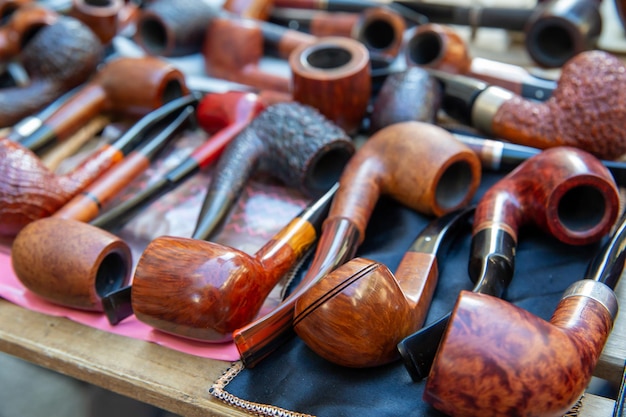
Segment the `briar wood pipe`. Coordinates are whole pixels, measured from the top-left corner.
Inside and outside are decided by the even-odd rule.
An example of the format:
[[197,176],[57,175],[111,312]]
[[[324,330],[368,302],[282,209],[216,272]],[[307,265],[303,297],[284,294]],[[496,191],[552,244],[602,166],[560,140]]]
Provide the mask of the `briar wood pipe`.
[[251,122],[224,150],[214,170],[210,185],[201,208],[198,220],[192,238],[208,241],[219,232],[226,221],[230,212],[239,198],[247,181],[257,172],[266,173],[279,180],[288,187],[296,189],[308,196],[316,196],[325,191],[338,180],[347,162],[352,156],[355,150],[354,142],[341,129],[324,117],[312,107],[292,102],[271,105]]
[[364,144],[347,164],[341,176],[339,189],[333,201],[329,215],[323,226],[322,233],[309,269],[293,292],[275,309],[248,325],[235,331],[234,340],[246,366],[251,367],[270,354],[292,335],[293,314],[296,301],[313,285],[334,269],[353,258],[357,248],[364,239],[366,227],[375,205],[381,195],[385,194],[413,209],[429,215],[440,215],[458,209],[469,202],[477,188],[480,178],[480,164],[475,154],[457,141],[445,130],[433,125],[417,122],[407,122],[392,125],[379,131]]
[[332,362],[347,367],[370,367],[384,365],[400,358],[396,346],[402,339],[420,328],[425,320],[438,279],[438,267],[442,253],[451,239],[463,230],[469,228],[469,219],[475,208],[468,207],[437,218],[424,228],[402,258],[394,276],[384,264],[363,258],[355,258],[340,266],[308,289],[296,302],[294,313],[294,330],[314,352]]
[[[109,209],[94,219],[89,223],[106,230],[117,230],[121,228],[144,208],[185,181],[196,173],[214,163],[227,145],[257,116],[267,107],[262,96],[250,93],[231,91],[218,94],[214,93],[208,94],[198,103],[197,114],[198,124],[211,135],[210,139],[203,143],[179,164],[160,177],[153,180],[150,185],[131,198]],[[111,322],[117,322],[125,317],[117,317]],[[123,304],[122,300],[114,303]]]
[[583,280],[576,281],[565,291],[549,322],[503,300],[485,295],[462,291],[455,304],[450,322],[427,380],[423,396],[424,400],[448,416],[498,416],[511,414],[553,417],[565,415],[583,393],[591,379],[593,371],[611,330],[618,311],[618,301],[613,291],[621,276],[624,268],[626,227],[623,216],[613,234],[591,262]]
[[[261,89],[291,93],[294,100],[310,105],[351,134],[357,131],[366,112],[371,93],[370,56],[363,44],[350,38],[336,37],[318,37],[286,28],[272,23],[232,17],[218,17],[213,19],[207,30],[203,51],[206,72],[212,76]],[[266,55],[288,60],[289,74],[277,74],[262,67],[259,62]]]
[[84,23],[91,28],[101,41],[103,45],[108,45],[111,41],[128,22],[124,20],[127,12],[123,9],[130,8],[135,8],[134,4],[129,4],[124,0],[72,0],[72,4],[68,14],[76,18]]
[[59,18],[57,13],[45,7],[33,3],[24,5],[16,9],[10,16],[8,22],[0,27],[0,61],[6,61],[19,55],[22,49],[38,30],[45,26],[51,25]]
[[30,80],[28,84],[22,87],[4,88],[0,93],[0,126],[5,127],[13,125],[25,117],[39,110],[73,88],[85,82],[95,73],[102,56],[102,45],[92,31],[79,21],[71,17],[59,16],[54,23],[43,27],[35,33],[19,54],[21,65],[29,76]]
[[139,320],[162,331],[201,341],[220,343],[232,340],[232,332],[255,318],[272,289],[300,262],[317,240],[321,227],[338,186],[336,184],[306,208],[252,256],[234,248],[210,242],[174,237],[161,237],[154,240],[147,246],[138,262],[134,275],[131,293],[132,309]]
[[426,24],[414,28],[405,40],[404,49],[404,56],[408,66],[416,65],[437,69],[455,74],[463,74],[509,90],[523,97],[543,101],[550,97],[556,86],[556,82],[533,76],[525,68],[515,65],[477,57],[470,57],[466,43],[452,27],[436,24]]
[[222,6],[223,9],[229,11],[238,16],[246,18],[262,20],[268,20],[269,17],[273,8],[273,0],[225,0]]
[[144,57],[140,58],[122,57],[109,62],[76,94],[68,100],[49,117],[44,124],[33,133],[21,141],[22,145],[32,150],[38,150],[53,141],[65,139],[94,116],[103,112],[134,117],[140,117],[161,106],[165,103],[188,93],[183,73],[168,62],[155,57]]
[[[476,283],[472,292],[501,297],[513,277],[515,256],[519,231],[524,226],[535,225],[566,244],[583,245],[598,241],[610,230],[618,215],[619,199],[618,190],[610,173],[595,157],[579,149],[568,147],[556,147],[545,151],[529,159],[491,187],[483,196],[477,206],[473,224],[469,270],[470,278]],[[419,380],[427,376],[450,318],[449,314],[401,341],[398,347],[407,369],[414,380]]]
[[400,14],[386,7],[373,7],[366,9],[359,13],[314,11],[305,11],[299,14],[297,10],[273,8],[271,21],[291,28],[295,24],[298,30],[306,32],[318,37],[335,36],[341,36],[350,37],[364,43],[371,55],[381,56],[391,61],[399,55],[406,27],[406,22]]
[[626,83],[626,66],[617,57],[602,51],[587,51],[577,55],[564,66],[556,88],[549,99],[540,103],[525,99],[507,90],[461,75],[453,75],[437,70],[428,70],[442,82],[443,90],[442,108],[449,115],[488,134],[514,143],[543,149],[556,146],[571,146],[580,148],[600,158],[614,160],[626,153],[626,127],[622,122],[626,117],[626,90],[619,87]]

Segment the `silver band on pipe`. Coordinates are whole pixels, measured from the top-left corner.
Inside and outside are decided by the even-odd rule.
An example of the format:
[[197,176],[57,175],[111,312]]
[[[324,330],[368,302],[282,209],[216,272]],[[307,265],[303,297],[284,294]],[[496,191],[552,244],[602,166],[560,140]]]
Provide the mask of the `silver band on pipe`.
[[563,299],[574,296],[584,296],[595,300],[604,306],[608,311],[613,319],[617,316],[618,310],[618,302],[615,293],[606,285],[598,281],[586,279],[575,282],[567,288],[562,298]]
[[473,104],[471,117],[472,123],[476,128],[486,133],[491,134],[493,133],[492,126],[493,117],[503,103],[509,100],[515,96],[515,94],[503,88],[495,86],[489,86],[482,92],[478,96]]

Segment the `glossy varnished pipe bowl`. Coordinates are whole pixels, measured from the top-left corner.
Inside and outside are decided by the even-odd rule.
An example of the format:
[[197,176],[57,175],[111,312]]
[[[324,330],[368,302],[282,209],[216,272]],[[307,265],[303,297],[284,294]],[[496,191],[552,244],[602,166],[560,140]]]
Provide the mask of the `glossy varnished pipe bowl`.
[[84,310],[102,312],[101,298],[109,292],[127,285],[130,281],[132,262],[130,248],[120,238],[95,227],[78,221],[49,217],[27,225],[16,237],[11,248],[11,261],[17,277],[27,289],[48,301],[68,307]]

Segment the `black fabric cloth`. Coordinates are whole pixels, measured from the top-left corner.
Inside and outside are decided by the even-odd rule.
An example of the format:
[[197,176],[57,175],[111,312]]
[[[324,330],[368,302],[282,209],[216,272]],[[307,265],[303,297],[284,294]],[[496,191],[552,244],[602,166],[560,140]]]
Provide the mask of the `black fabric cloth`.
[[[228,392],[244,400],[277,406],[293,411],[325,417],[350,416],[416,416],[437,417],[444,416],[421,400],[425,382],[413,382],[401,361],[380,367],[365,369],[352,369],[335,365],[318,356],[296,336],[252,369],[245,369],[234,378],[226,388]],[[526,226],[520,231],[515,262],[515,275],[505,294],[505,299],[545,319],[549,320],[564,290],[573,282],[584,277],[589,261],[599,248],[599,243],[585,246],[568,246],[533,226]],[[417,213],[384,196],[379,201],[373,213],[366,232],[366,237],[357,254],[383,263],[394,271],[408,247],[431,218]],[[426,321],[427,325],[450,311],[461,288],[471,290],[473,286],[467,271],[471,238],[469,232],[454,241],[439,262],[440,267],[438,284]],[[474,199],[476,203],[486,189],[502,176],[484,172],[480,189]]]

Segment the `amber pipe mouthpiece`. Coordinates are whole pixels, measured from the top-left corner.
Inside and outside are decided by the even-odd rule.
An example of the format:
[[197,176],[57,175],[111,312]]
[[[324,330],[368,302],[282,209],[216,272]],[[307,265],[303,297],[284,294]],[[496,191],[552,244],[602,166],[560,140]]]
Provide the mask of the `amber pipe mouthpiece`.
[[580,148],[602,159],[614,160],[626,153],[626,127],[622,122],[626,117],[626,90],[620,87],[626,83],[626,65],[616,57],[603,51],[587,51],[577,55],[564,66],[556,88],[550,98],[544,102],[536,102],[525,99],[507,90],[461,75],[453,75],[437,70],[428,70],[442,82],[443,90],[442,109],[452,117],[471,125],[488,134],[519,144],[542,149],[558,146],[571,146]]
[[372,367],[387,364],[400,358],[396,346],[402,339],[420,328],[425,320],[438,279],[438,268],[441,256],[450,240],[464,229],[469,230],[469,219],[475,208],[471,207],[446,214],[434,220],[422,230],[402,258],[394,276],[384,264],[363,258],[355,258],[340,266],[308,289],[296,302],[294,313],[294,331],[316,353],[330,362],[349,367]]
[[163,60],[155,57],[143,57],[139,58],[123,57],[109,62],[76,94],[67,101],[51,115],[41,127],[20,142],[24,146],[32,150],[38,150],[53,141],[65,139],[94,116],[103,112],[134,117],[141,117],[153,110],[172,100],[188,93],[184,76],[181,71]]
[[19,59],[30,80],[28,84],[22,87],[3,88],[0,94],[0,126],[6,127],[12,126],[24,118],[38,111],[71,89],[85,82],[94,74],[101,59],[103,50],[100,42],[90,29],[79,21],[71,17],[59,16],[54,23],[43,27],[35,33],[19,54]]
[[341,175],[340,188],[336,195],[310,267],[294,291],[274,310],[234,333],[234,339],[243,361],[249,367],[253,366],[271,353],[292,335],[293,314],[296,301],[310,287],[334,269],[353,258],[357,248],[364,239],[366,226],[380,195],[386,195],[415,210],[428,215],[441,215],[464,206],[472,199],[480,181],[481,170],[479,160],[473,152],[452,137],[447,131],[434,125],[417,122],[407,122],[392,125],[379,131],[364,144],[349,161]]
[[334,185],[322,197],[315,200],[252,256],[234,248],[210,242],[174,237],[158,237],[147,246],[137,264],[131,289],[132,309],[139,320],[162,331],[202,341],[218,343],[232,340],[232,332],[253,320],[260,310],[266,298],[279,281],[295,267],[317,240],[321,227],[338,186]]
[[[535,225],[566,244],[581,245],[597,242],[609,232],[617,217],[619,205],[619,194],[611,174],[595,157],[579,149],[568,147],[556,147],[545,151],[527,160],[491,187],[483,196],[477,206],[473,224],[471,251],[468,268],[470,277],[475,283],[473,292],[501,297],[513,278],[515,255],[520,230],[523,226]],[[413,380],[419,380],[427,376],[434,359],[435,354],[451,316],[447,315],[406,338],[397,346]]]
[[102,312],[102,297],[110,292],[127,285],[131,279],[132,256],[128,245],[116,236],[90,225],[75,220],[50,217],[31,222],[17,234],[11,248],[11,260],[16,275],[27,289],[48,301],[77,309]]
[[[618,301],[613,291],[623,273],[625,253],[625,219],[623,215],[611,237],[591,261],[584,279],[574,282],[564,293],[549,322],[507,302],[487,295],[462,292],[457,299],[448,328],[440,346],[424,390],[424,400],[449,416],[491,416],[508,415],[513,410],[520,415],[559,417],[566,414],[587,388],[618,311]],[[497,376],[492,372],[497,363]]]
[[509,90],[523,97],[544,101],[550,97],[556,85],[556,81],[544,79],[531,75],[525,68],[515,65],[478,57],[470,57],[467,44],[453,28],[443,25],[431,23],[415,27],[405,39],[404,50],[405,60],[408,66],[420,66],[437,69],[455,74],[463,74]]
[[240,196],[246,183],[256,171],[266,173],[279,180],[288,187],[296,189],[309,196],[315,196],[326,190],[338,180],[344,167],[355,151],[354,143],[341,129],[325,118],[312,107],[292,102],[271,105],[251,122],[224,150],[213,172],[211,183],[201,208],[197,224],[192,236],[196,239],[209,240],[219,232],[226,221],[231,210]]
[[220,9],[205,1],[189,0],[179,0],[174,2],[169,0],[154,0],[146,4],[138,13],[136,20],[136,31],[133,40],[150,55],[173,57],[182,56],[200,52],[207,28],[211,26],[212,19],[218,15]]

